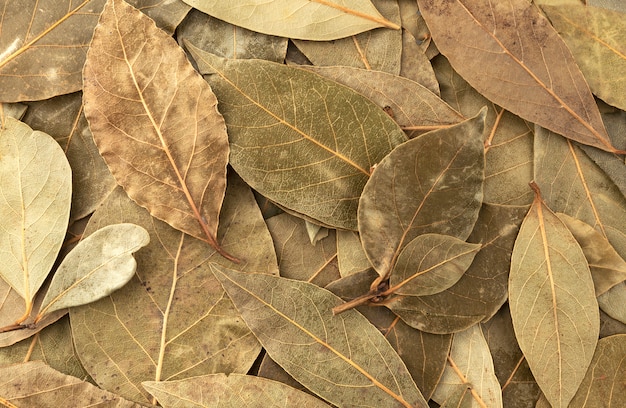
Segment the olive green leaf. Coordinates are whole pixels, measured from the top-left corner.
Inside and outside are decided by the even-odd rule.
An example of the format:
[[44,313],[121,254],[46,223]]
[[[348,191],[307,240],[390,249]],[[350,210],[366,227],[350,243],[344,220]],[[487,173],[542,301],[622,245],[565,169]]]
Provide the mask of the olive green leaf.
[[289,210],[303,214],[324,225],[356,231],[358,199],[370,174],[370,169],[396,146],[408,139],[394,121],[371,101],[346,87],[305,70],[259,60],[224,60],[187,44],[189,49],[220,101],[220,109],[227,123],[231,148],[230,163],[240,176],[255,190]]
[[311,395],[276,381],[249,375],[219,373],[175,381],[159,382],[148,381],[141,383],[159,402],[165,408],[185,406],[189,407],[250,408],[292,408],[298,406],[302,407],[323,408],[329,406],[319,399]]
[[217,101],[211,90],[193,68],[174,40],[155,25],[154,21],[122,0],[110,0],[105,7],[93,38],[84,68],[84,110],[99,151],[119,184],[123,186],[131,198],[150,211],[153,216],[194,237],[205,240],[226,257],[233,258],[219,248],[216,237],[219,214],[225,191],[228,142],[224,121],[216,107]]
[[481,205],[484,174],[484,160],[483,137],[485,111],[481,111],[477,116],[452,127],[430,132],[409,141],[396,148],[377,165],[365,187],[359,201],[358,216],[359,231],[365,251],[374,268],[383,276],[388,276],[403,248],[414,238],[425,233],[436,233],[454,236],[463,240],[469,236],[476,220]]
[[207,14],[235,25],[243,27],[256,32],[295,39],[305,39],[319,41],[326,41],[346,37],[380,27],[399,28],[399,26],[385,19],[369,0],[276,0],[269,2],[261,0],[246,0],[233,3],[216,0],[183,0],[188,4]]
[[0,133],[0,218],[2,222],[0,229],[0,257],[2,261],[0,268],[0,275],[26,301],[26,310],[21,322],[27,318],[32,308],[35,295],[50,272],[64,239],[68,223],[71,200],[71,172],[69,164],[63,151],[52,137],[42,132],[34,131],[28,126],[8,116]]
[[60,309],[77,306],[96,301],[110,294],[123,286],[134,276],[137,264],[132,254],[149,243],[150,238],[148,232],[142,227],[132,224],[116,224],[102,228],[80,242],[62,261],[55,273],[43,301],[39,317]]
[[243,274],[215,265],[212,269],[246,322],[270,356],[299,382],[324,399],[338,407],[351,406],[417,407],[426,408],[427,404],[417,388],[403,362],[379,331],[365,318],[355,310],[349,310],[339,315],[333,315],[331,309],[341,303],[340,299],[328,291],[310,283],[260,274]]
[[591,361],[597,343],[600,323],[592,277],[582,250],[563,222],[545,205],[535,184],[536,198],[521,227],[513,250],[509,280],[509,300],[512,320],[518,342],[526,358],[537,383],[553,407],[567,407],[579,386]]

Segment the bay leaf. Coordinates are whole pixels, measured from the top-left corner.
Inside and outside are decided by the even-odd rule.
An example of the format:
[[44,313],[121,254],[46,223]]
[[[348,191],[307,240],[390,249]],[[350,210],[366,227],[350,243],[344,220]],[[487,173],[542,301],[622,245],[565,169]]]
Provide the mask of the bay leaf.
[[[386,72],[396,75],[400,74],[402,49],[402,30],[376,29],[348,37],[331,41],[314,41],[292,40],[296,47],[316,66],[345,66]],[[384,0],[371,0],[373,4],[385,19],[400,28],[400,14],[397,2],[392,2]]]
[[4,123],[4,117],[12,117],[18,120],[21,120],[25,113],[28,108],[28,106],[22,103],[0,103],[0,122]]
[[365,70],[351,67],[326,67],[306,66],[305,68],[338,82],[351,88],[375,102],[381,108],[389,108],[394,114],[394,120],[413,137],[431,130],[456,124],[466,119],[454,110],[436,95],[422,85],[405,78],[382,72]]
[[27,112],[23,121],[36,130],[40,130],[54,137],[64,150],[72,170],[72,202],[70,214],[70,220],[76,220],[91,214],[104,200],[117,185],[108,168],[99,153],[94,141],[86,119],[83,113],[82,98],[80,92],[67,95],[63,95],[47,100],[29,103]]
[[517,116],[493,104],[468,84],[452,67],[446,58],[441,55],[433,59],[433,64],[441,90],[441,97],[453,108],[467,117],[473,117],[484,106],[488,107],[486,120],[485,151],[486,162],[485,167],[484,202],[495,204],[510,205],[529,205],[533,199],[532,191],[528,188],[528,184],[533,178],[533,137],[532,126]]
[[[433,400],[440,403],[446,401],[450,395],[457,391],[458,386],[468,386],[472,401],[468,406],[475,407],[488,407],[492,408],[502,407],[502,396],[499,383],[494,371],[494,366],[487,342],[479,325],[474,325],[469,328],[454,335],[447,366],[439,383],[433,395]],[[466,395],[463,400],[470,399]]]
[[579,244],[587,260],[593,279],[596,296],[603,294],[612,287],[626,280],[626,262],[619,256],[615,250],[601,233],[589,225],[577,219],[562,213],[558,213],[557,216],[567,227]]
[[371,265],[364,251],[359,237],[357,233],[353,231],[337,230],[336,234],[337,240],[337,256],[339,272],[342,277],[363,271],[371,267]]
[[381,276],[388,276],[401,250],[416,236],[426,233],[436,233],[454,236],[464,240],[468,237],[476,221],[482,200],[482,188],[484,176],[484,161],[483,136],[485,111],[481,111],[477,116],[452,127],[430,132],[409,141],[396,148],[377,165],[366,185],[359,201],[358,216],[359,233],[369,260]]
[[[493,102],[521,117],[577,141],[609,151],[616,151],[610,141],[586,81],[566,45],[536,6],[526,0],[516,0],[494,7],[488,0],[472,1],[460,0],[443,3],[433,0],[418,0],[420,10],[430,29],[437,46],[459,73],[475,88]],[[469,61],[489,61],[488,64],[467,63]]]
[[329,402],[340,407],[344,406],[373,405],[391,407],[427,407],[426,403],[401,360],[377,329],[356,311],[350,310],[340,315],[333,315],[331,309],[341,303],[340,299],[326,290],[309,283],[261,274],[243,274],[215,265],[213,271],[241,313],[243,318],[271,357],[299,382],[315,393]]
[[0,271],[0,275],[26,301],[26,309],[22,321],[29,316],[35,295],[50,272],[61,246],[67,228],[71,201],[71,169],[63,151],[52,137],[42,132],[32,130],[28,125],[7,116],[4,126],[0,131],[0,190],[3,198],[0,202],[0,219],[4,220],[0,233],[0,249],[2,253],[3,267]]
[[142,406],[128,401],[113,393],[102,390],[95,386],[70,375],[63,374],[51,368],[41,361],[35,361],[0,367],[0,394],[3,402],[6,401],[12,407],[17,406],[25,408],[36,408],[56,406],[64,406],[81,407],[96,406],[105,403],[110,406],[121,408],[138,408]]
[[554,6],[541,6],[543,10],[560,35],[567,44],[586,79],[592,92],[608,103],[621,109],[626,109],[626,97],[620,90],[626,86],[626,24],[623,13],[581,4]]
[[423,48],[419,45],[418,40],[407,30],[403,28],[402,39],[402,51],[400,72],[400,76],[407,78],[422,85],[438,96],[440,95],[439,85],[431,63],[425,53]]
[[337,255],[336,236],[334,231],[329,231],[327,237],[319,241],[314,245],[309,241],[304,221],[289,214],[284,213],[265,220],[273,240],[279,267],[280,275],[287,278],[308,281],[322,287],[339,277],[337,262]]
[[356,218],[358,199],[370,174],[370,169],[396,146],[408,139],[395,122],[372,102],[350,89],[303,69],[257,60],[226,60],[218,58],[189,45],[189,49],[220,101],[220,109],[227,123],[231,148],[230,163],[240,176],[253,188],[271,200],[292,211],[303,214],[324,225],[351,230],[357,230]]
[[264,353],[257,372],[257,376],[282,383],[305,392],[309,392],[303,385],[299,383],[292,377],[266,353]]
[[472,408],[474,401],[473,397],[471,393],[471,387],[466,384],[454,384],[450,386],[450,391],[447,395],[447,398],[440,404],[440,408]]
[[234,4],[216,0],[183,0],[188,4],[203,12],[219,19],[260,33],[296,39],[302,39],[318,41],[326,41],[346,37],[376,28],[383,27],[398,29],[399,26],[385,19],[369,0],[344,0],[322,1],[298,0],[280,0],[269,2],[258,0],[245,0]]
[[600,319],[601,323],[600,330],[600,338],[606,337],[618,334],[626,334],[626,324],[614,319],[607,314],[600,310]]
[[448,289],[435,295],[415,297],[411,296],[393,298],[384,304],[411,326],[430,333],[440,334],[457,332],[468,328],[474,324],[487,320],[497,312],[508,298],[507,287],[512,249],[521,223],[527,211],[525,207],[514,207],[483,204],[474,229],[467,242],[482,243],[482,247],[468,269],[457,283]]
[[623,392],[626,381],[626,362],[624,358],[626,354],[626,335],[616,335],[608,337],[599,340],[592,360],[588,370],[574,398],[569,406],[571,408],[580,408],[620,407],[626,405],[626,393]]
[[[260,346],[209,269],[209,264],[217,262],[227,265],[231,264],[203,241],[197,240],[150,216],[148,212],[131,201],[119,187],[92,216],[86,235],[104,226],[121,222],[131,222],[144,227],[149,232],[151,240],[148,246],[135,254],[138,264],[135,276],[129,283],[108,297],[87,306],[70,309],[73,336],[77,352],[86,370],[101,387],[138,402],[149,403],[152,398],[141,386],[142,381],[171,381],[211,373],[247,373],[260,351]],[[246,270],[277,274],[278,269],[271,239],[252,194],[242,181],[234,175],[229,178],[218,235],[227,250],[242,259],[242,263],[233,266]]]
[[183,46],[186,41],[199,48],[222,57],[236,59],[262,59],[280,63],[284,61],[287,49],[288,39],[283,37],[268,36],[245,29],[207,15],[193,8],[177,28],[176,37],[179,44]]
[[606,292],[598,297],[598,303],[602,311],[603,311],[612,318],[626,324],[626,310],[623,305],[626,304],[626,282],[623,282],[614,286]]
[[216,240],[218,217],[225,191],[228,142],[224,121],[216,107],[217,101],[210,88],[195,71],[173,39],[157,27],[152,20],[122,0],[110,0],[105,7],[90,47],[84,69],[84,110],[98,148],[116,180],[138,204],[150,210],[151,214],[190,235],[206,241],[228,258],[233,259],[220,248]]
[[43,301],[40,316],[62,309],[90,303],[109,295],[123,286],[134,276],[137,264],[132,254],[148,244],[150,239],[148,232],[140,226],[126,223],[110,225],[98,230],[80,242],[62,261],[55,273]]
[[142,384],[159,402],[164,408],[186,406],[190,404],[200,407],[240,408],[244,406],[248,408],[289,408],[297,406],[318,408],[329,407],[327,404],[311,395],[278,382],[255,376],[234,374],[227,375],[220,373],[176,381],[160,382],[147,381]]
[[596,7],[602,7],[606,9],[618,11],[626,14],[626,4],[625,4],[619,0],[587,0],[586,4]]
[[418,236],[408,243],[400,253],[390,278],[389,284],[394,294],[408,296],[423,296],[438,293],[449,288],[457,282],[469,267],[480,248],[480,244],[467,243],[451,236],[436,234],[424,234]]
[[509,300],[512,320],[518,342],[526,358],[538,385],[553,407],[567,407],[577,390],[591,361],[599,333],[599,315],[591,274],[582,250],[565,225],[544,203],[535,184],[536,198],[521,227],[513,250],[509,280]]

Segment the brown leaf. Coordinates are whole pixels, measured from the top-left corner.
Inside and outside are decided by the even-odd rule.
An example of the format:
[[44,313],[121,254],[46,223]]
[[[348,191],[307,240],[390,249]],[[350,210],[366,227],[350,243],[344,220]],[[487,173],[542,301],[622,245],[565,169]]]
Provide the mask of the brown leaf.
[[95,32],[84,69],[84,98],[85,112],[99,150],[117,181],[138,204],[149,209],[151,214],[185,233],[206,241],[228,258],[216,242],[218,218],[225,190],[228,143],[225,124],[216,107],[217,101],[210,88],[195,71],[173,39],[157,27],[151,19],[121,0],[112,0],[107,3]]
[[545,17],[541,15],[537,7],[526,0],[513,0],[505,3],[499,2],[496,8],[489,0],[454,0],[443,2],[432,0],[418,0],[420,10],[428,24],[437,46],[461,75],[475,88],[492,101],[525,119],[564,135],[571,139],[609,151],[616,151],[609,139],[588,86],[566,45]]

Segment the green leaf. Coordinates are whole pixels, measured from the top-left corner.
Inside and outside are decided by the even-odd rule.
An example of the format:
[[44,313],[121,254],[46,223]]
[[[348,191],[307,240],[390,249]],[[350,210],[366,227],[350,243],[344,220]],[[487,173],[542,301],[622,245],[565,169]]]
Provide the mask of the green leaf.
[[322,408],[330,406],[311,395],[278,382],[255,376],[232,374],[228,375],[221,374],[206,375],[183,380],[163,382],[154,382],[148,381],[141,383],[159,402],[164,408],[185,406],[189,407],[250,408],[290,408],[298,406],[303,407]]
[[80,242],[63,260],[56,271],[44,298],[39,316],[64,308],[78,306],[96,301],[110,294],[123,286],[134,276],[137,264],[132,254],[149,243],[150,239],[148,232],[142,227],[132,224],[116,224],[102,228]]
[[265,61],[249,60],[226,60],[218,58],[189,45],[190,50],[202,72],[220,101],[220,109],[227,123],[231,148],[230,163],[240,176],[254,189],[287,209],[303,214],[325,225],[352,230],[357,230],[356,216],[358,199],[370,174],[370,169],[396,146],[408,139],[394,121],[373,103],[354,91],[311,72]]
[[43,132],[35,131],[23,123],[11,118],[6,118],[4,127],[0,131],[0,217],[2,224],[0,231],[0,247],[2,262],[0,274],[26,302],[27,308],[24,318],[28,316],[34,297],[51,270],[63,241],[68,224],[71,199],[71,169],[63,151],[53,138]]
[[326,290],[309,283],[261,274],[243,274],[214,265],[213,271],[237,307],[246,323],[255,334],[270,356],[299,382],[324,399],[337,406],[427,407],[426,403],[416,386],[402,361],[379,331],[354,309],[338,315],[332,315],[331,309],[341,303],[340,299]]
[[456,283],[469,267],[480,248],[481,244],[471,244],[450,236],[435,234],[424,234],[417,237],[407,244],[399,255],[389,282],[394,294],[408,296],[422,296],[434,294],[447,289]]
[[378,11],[369,0],[344,0],[322,1],[298,0],[279,0],[268,2],[261,0],[251,0],[239,1],[235,4],[216,0],[183,0],[188,4],[205,13],[238,26],[262,33],[296,39],[305,39],[319,41],[326,41],[346,37],[379,27],[400,28],[395,24],[386,20]]
[[553,407],[567,407],[579,386],[591,361],[597,342],[600,323],[596,298],[590,271],[581,248],[563,223],[545,204],[536,189],[536,198],[522,225],[513,250],[509,280],[509,299],[512,319],[517,339],[538,384]]
[[484,160],[483,137],[485,110],[477,116],[450,128],[430,132],[407,142],[398,147],[379,163],[365,187],[359,201],[358,216],[359,230],[365,251],[374,268],[383,276],[388,275],[403,248],[414,238],[425,233],[436,233],[454,236],[464,240],[468,237],[478,216],[481,203],[484,174]]

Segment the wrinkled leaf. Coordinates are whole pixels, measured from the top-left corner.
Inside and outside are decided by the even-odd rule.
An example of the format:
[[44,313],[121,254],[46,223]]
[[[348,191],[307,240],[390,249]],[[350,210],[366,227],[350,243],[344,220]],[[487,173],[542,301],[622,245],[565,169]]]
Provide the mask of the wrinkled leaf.
[[423,234],[410,241],[400,253],[391,275],[389,285],[394,289],[393,293],[398,295],[413,296],[422,296],[434,294],[447,289],[453,285],[461,278],[472,262],[481,245],[477,244],[467,243],[451,236],[435,234]]
[[[502,407],[502,396],[499,383],[494,371],[493,361],[486,341],[479,325],[475,325],[465,330],[457,333],[456,332],[453,339],[448,362],[441,379],[433,395],[433,400],[442,403],[447,400],[449,396],[457,391],[459,385],[468,386],[471,396],[471,407],[487,407],[492,408]],[[469,396],[464,396],[463,400],[468,400]]]
[[[150,234],[151,240],[147,247],[136,253],[137,266],[136,275],[128,284],[108,297],[86,306],[70,309],[73,334],[77,351],[85,368],[100,386],[138,402],[147,403],[153,398],[139,385],[144,381],[167,381],[218,372],[247,372],[259,353],[260,346],[243,321],[209,269],[209,263],[219,262],[230,265],[204,242],[192,238],[151,217],[147,211],[134,203],[118,188],[91,218],[87,234],[107,225],[122,222],[132,222],[145,228]],[[242,263],[233,267],[277,274],[278,270],[270,236],[250,190],[237,177],[230,177],[220,221],[219,237],[227,250],[242,259]]]
[[119,408],[139,408],[140,406],[124,399],[117,395],[100,389],[89,383],[72,376],[61,373],[51,368],[42,362],[36,361],[0,367],[0,401],[5,401],[23,408],[35,408],[56,406],[89,407],[104,405]]
[[542,200],[537,189],[536,198],[521,227],[513,250],[509,280],[509,299],[512,319],[517,339],[538,384],[553,407],[567,407],[577,390],[589,365],[597,342],[599,330],[599,315],[591,274],[582,250],[567,228]]
[[288,209],[305,215],[325,225],[352,230],[357,230],[356,214],[359,197],[370,174],[370,169],[395,147],[406,140],[406,136],[393,120],[373,103],[350,89],[308,71],[263,61],[219,59],[190,45],[190,50],[220,101],[220,107],[228,126],[231,149],[230,163],[240,176],[255,190]]
[[353,309],[339,315],[332,315],[331,309],[341,303],[340,299],[326,290],[308,283],[260,274],[244,274],[216,266],[212,269],[249,326],[271,357],[299,382],[334,405],[343,406],[427,407],[426,403],[401,360],[381,334],[361,315]]
[[318,408],[329,407],[324,402],[306,393],[275,381],[253,376],[233,374],[227,376],[222,373],[176,381],[162,382],[152,382],[147,381],[141,384],[155,397],[164,408],[187,406],[203,407],[238,408],[242,407],[253,408],[289,408],[298,406]]
[[399,28],[396,24],[386,20],[369,0],[343,0],[321,1],[299,0],[276,0],[269,2],[261,0],[251,0],[239,1],[235,4],[218,0],[183,0],[188,4],[207,14],[241,27],[261,33],[296,39],[305,39],[319,41],[326,41],[345,37],[380,27]]
[[619,256],[615,250],[601,233],[589,225],[575,218],[569,216],[565,214],[560,213],[556,214],[567,227],[579,244],[587,260],[593,279],[596,296],[601,295],[617,284],[626,280],[626,262]]
[[[533,122],[577,141],[609,151],[614,151],[588,86],[566,45],[545,17],[541,15],[537,7],[526,0],[514,0],[494,6],[487,0],[474,1],[456,0],[443,3],[433,0],[419,0],[418,4],[439,49],[447,57],[454,68],[475,88],[493,102],[529,121]],[[478,61],[489,61],[489,63],[475,63]]]
[[142,227],[132,224],[116,224],[102,228],[80,242],[63,260],[56,271],[44,298],[40,316],[60,309],[77,306],[93,302],[109,295],[123,286],[134,276],[137,264],[132,254],[149,243],[150,238],[148,232]]
[[365,251],[374,268],[383,276],[388,275],[402,249],[415,237],[428,232],[454,236],[464,240],[468,237],[477,218],[482,200],[482,190],[484,174],[484,161],[483,136],[485,112],[481,111],[477,116],[450,128],[430,132],[401,145],[379,163],[365,187],[359,201],[358,216],[359,231]]
[[581,4],[554,6],[543,6],[542,9],[547,15],[553,25],[567,44],[589,84],[592,92],[608,103],[621,109],[626,109],[626,96],[623,91],[626,86],[626,20],[624,14],[616,11],[593,7]]
[[216,107],[217,101],[210,88],[195,71],[173,39],[157,27],[151,19],[121,0],[110,0],[105,7],[88,53],[84,69],[84,109],[99,150],[117,181],[138,204],[149,209],[153,216],[194,237],[205,240],[219,250],[216,240],[218,217],[225,190],[228,143],[224,122]]
[[0,269],[0,275],[26,302],[27,308],[25,317],[27,317],[34,297],[52,268],[62,243],[68,224],[71,199],[71,170],[63,151],[53,138],[42,132],[34,131],[28,126],[12,118],[6,118],[5,127],[0,130],[0,217],[2,224],[0,231],[0,251],[2,262]]

